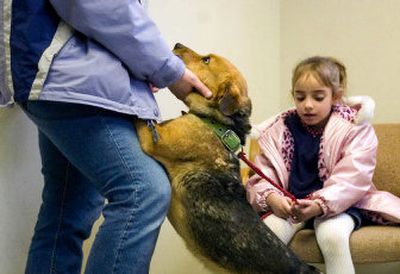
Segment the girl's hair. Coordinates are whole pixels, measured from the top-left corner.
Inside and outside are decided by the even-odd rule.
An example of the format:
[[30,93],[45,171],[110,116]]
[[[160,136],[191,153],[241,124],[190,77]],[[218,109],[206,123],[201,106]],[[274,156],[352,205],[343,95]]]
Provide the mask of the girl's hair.
[[[307,74],[313,75],[319,82],[332,89],[334,95],[341,95],[346,89],[347,85],[347,81],[346,68],[341,62],[336,59],[332,57],[327,57],[315,56],[306,59],[302,61],[294,68],[292,78],[292,92],[297,81],[303,76]],[[341,93],[337,94],[339,90]]]

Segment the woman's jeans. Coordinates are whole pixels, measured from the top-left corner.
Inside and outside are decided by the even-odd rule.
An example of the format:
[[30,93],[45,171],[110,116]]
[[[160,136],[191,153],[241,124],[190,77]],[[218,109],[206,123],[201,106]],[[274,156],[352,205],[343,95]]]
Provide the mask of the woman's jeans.
[[30,101],[21,106],[39,129],[39,144],[42,162],[42,171],[44,178],[44,187],[42,195],[42,203],[29,252],[26,270],[27,274],[64,273],[80,273],[83,241],[89,237],[92,226],[102,212],[104,221],[97,234],[90,254],[85,273],[101,274],[122,273],[148,273],[150,260],[153,253],[159,230],[167,212],[170,199],[170,187],[167,175],[161,165],[142,151],[137,136],[132,117],[84,105],[38,101]]

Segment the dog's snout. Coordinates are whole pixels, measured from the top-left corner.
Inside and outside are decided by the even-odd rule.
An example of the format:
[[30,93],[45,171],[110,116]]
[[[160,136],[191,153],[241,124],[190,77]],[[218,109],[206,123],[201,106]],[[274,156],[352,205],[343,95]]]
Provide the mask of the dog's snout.
[[180,43],[176,43],[174,47],[174,50],[179,49],[185,48],[184,47],[184,45]]

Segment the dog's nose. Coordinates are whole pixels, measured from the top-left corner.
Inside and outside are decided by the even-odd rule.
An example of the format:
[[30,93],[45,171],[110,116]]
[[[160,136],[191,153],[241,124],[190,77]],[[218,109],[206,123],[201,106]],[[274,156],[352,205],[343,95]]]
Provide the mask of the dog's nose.
[[174,47],[174,50],[179,49],[181,49],[185,47],[184,45],[180,43],[176,43]]

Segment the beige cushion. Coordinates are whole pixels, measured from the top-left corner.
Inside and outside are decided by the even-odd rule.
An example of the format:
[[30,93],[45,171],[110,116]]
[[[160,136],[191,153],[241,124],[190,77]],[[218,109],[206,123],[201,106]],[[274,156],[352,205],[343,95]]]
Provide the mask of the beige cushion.
[[400,197],[400,173],[399,169],[400,165],[400,124],[378,124],[374,126],[379,141],[377,157],[377,164],[373,179],[374,183],[379,190],[385,190],[390,192]]
[[[354,263],[375,263],[400,261],[400,227],[386,226],[366,226],[354,231],[351,236],[350,241],[351,252]],[[323,259],[315,238],[314,230],[308,229],[304,229],[297,233],[290,243],[290,246],[295,253],[303,260],[310,263],[323,263]]]

